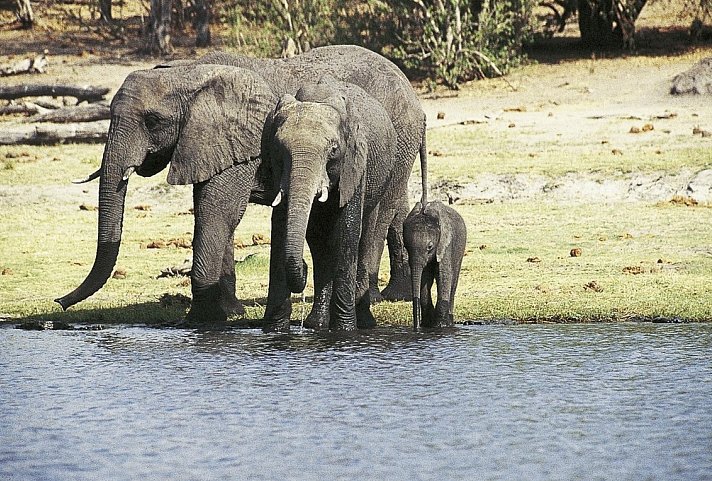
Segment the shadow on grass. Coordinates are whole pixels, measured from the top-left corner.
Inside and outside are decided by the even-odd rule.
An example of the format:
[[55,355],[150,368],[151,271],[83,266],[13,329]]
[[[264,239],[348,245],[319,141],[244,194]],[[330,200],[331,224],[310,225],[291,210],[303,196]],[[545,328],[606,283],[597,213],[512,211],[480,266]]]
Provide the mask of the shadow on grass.
[[621,48],[605,49],[594,49],[584,46],[579,37],[563,36],[541,39],[526,48],[526,53],[530,59],[541,64],[558,64],[573,61],[595,58],[609,58],[607,59],[634,57],[660,57],[675,56],[690,52],[703,45],[709,45],[709,38],[705,37],[696,41],[690,37],[688,27],[675,27],[666,29],[650,28],[641,28],[636,30],[636,47],[633,51]]

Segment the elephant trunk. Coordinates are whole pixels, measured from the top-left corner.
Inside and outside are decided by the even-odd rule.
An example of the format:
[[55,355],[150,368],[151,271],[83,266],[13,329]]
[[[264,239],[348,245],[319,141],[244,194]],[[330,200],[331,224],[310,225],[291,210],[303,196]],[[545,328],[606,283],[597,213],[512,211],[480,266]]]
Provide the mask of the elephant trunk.
[[307,267],[303,259],[304,245],[309,217],[319,178],[319,168],[321,164],[313,161],[315,154],[301,153],[293,154],[288,191],[288,197],[285,253],[287,282],[291,292],[299,293],[304,290],[307,280]]
[[55,300],[64,310],[94,294],[105,284],[112,272],[117,259],[120,245],[127,183],[123,169],[119,163],[112,161],[108,154],[111,150],[107,144],[100,176],[97,250],[94,263],[90,272],[80,286],[68,294]]
[[422,314],[420,301],[421,283],[421,277],[423,269],[422,266],[415,266],[411,264],[412,286],[413,317],[413,326],[415,331],[420,328],[422,321]]

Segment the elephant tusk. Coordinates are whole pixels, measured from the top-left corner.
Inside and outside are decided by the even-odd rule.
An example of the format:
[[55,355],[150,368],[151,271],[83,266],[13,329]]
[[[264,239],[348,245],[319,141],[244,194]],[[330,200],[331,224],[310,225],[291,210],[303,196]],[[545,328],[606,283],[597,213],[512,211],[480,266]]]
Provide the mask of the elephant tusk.
[[123,176],[123,180],[126,181],[128,180],[131,175],[135,172],[135,167],[129,167],[125,172]]
[[283,191],[280,189],[277,194],[271,205],[274,207],[278,206],[281,203]]
[[327,201],[329,192],[327,187],[325,187],[321,189],[321,194],[318,200],[319,202],[323,203]]
[[99,177],[100,175],[100,170],[102,169],[98,169],[98,170],[94,172],[87,177],[83,179],[80,179],[72,180],[72,183],[76,184],[80,184],[87,183]]

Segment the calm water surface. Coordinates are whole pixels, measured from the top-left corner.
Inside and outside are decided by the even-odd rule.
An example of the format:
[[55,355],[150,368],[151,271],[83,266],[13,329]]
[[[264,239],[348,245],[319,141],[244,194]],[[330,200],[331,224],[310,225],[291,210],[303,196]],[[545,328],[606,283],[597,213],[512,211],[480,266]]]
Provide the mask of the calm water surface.
[[475,326],[439,333],[420,333],[388,329],[346,336],[299,334],[287,336],[240,330],[212,333],[119,326],[96,332],[64,331],[30,332],[0,328],[0,479],[5,480],[421,480],[519,479],[524,480],[712,480],[712,325],[626,325]]

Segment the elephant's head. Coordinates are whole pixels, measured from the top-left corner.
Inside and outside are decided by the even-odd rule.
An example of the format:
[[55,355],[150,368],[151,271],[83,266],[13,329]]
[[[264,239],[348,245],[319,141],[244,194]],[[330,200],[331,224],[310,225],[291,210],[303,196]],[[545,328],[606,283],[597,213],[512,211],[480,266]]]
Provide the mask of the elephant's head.
[[235,163],[247,161],[259,157],[262,131],[267,117],[278,100],[263,79],[250,71],[233,67],[211,65],[181,66],[139,71],[129,75],[112,100],[110,127],[100,169],[85,180],[100,178],[97,252],[93,267],[87,277],[77,289],[56,300],[64,309],[90,296],[102,287],[110,275],[117,259],[121,237],[126,190],[129,177],[134,172],[143,176],[151,176],[161,171],[170,163],[168,182],[172,184],[191,184],[205,181]]
[[368,148],[351,103],[333,83],[333,79],[327,78],[301,89],[296,96],[286,95],[281,99],[268,123],[266,134],[278,194],[273,203],[275,207],[282,202],[286,203],[287,217],[285,252],[287,281],[291,292],[302,292],[306,283],[306,271],[302,256],[308,221],[313,201],[338,203],[340,209],[355,195],[364,175]]
[[448,250],[452,240],[448,217],[441,211],[442,204],[438,202],[429,202],[423,208],[421,203],[417,203],[403,223],[403,241],[408,253],[412,279],[413,313],[414,324],[415,328],[420,327],[421,318],[420,299],[424,270],[435,263],[439,263]]

